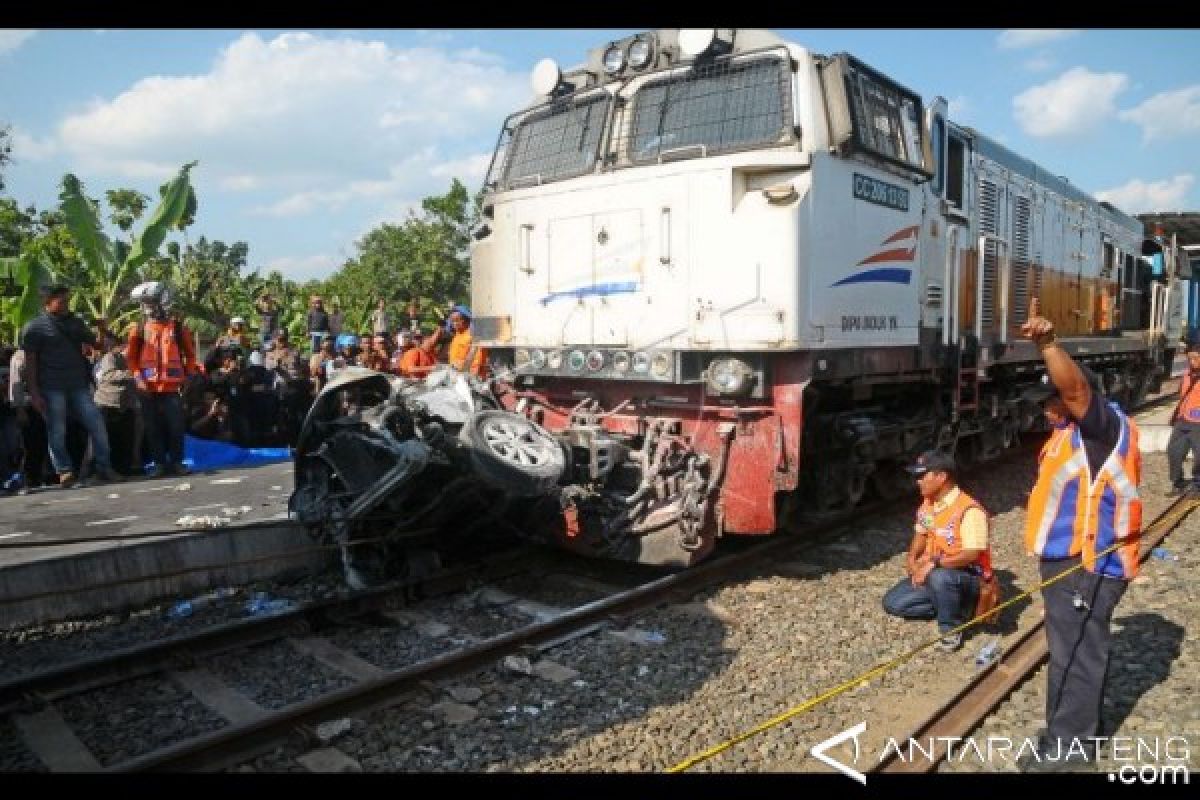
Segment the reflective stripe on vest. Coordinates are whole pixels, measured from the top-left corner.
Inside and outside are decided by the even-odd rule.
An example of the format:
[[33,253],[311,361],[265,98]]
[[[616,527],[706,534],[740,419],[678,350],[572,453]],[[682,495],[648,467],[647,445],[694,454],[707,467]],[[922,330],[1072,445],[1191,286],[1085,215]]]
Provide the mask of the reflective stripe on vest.
[[153,393],[176,391],[184,383],[184,371],[180,346],[176,339],[174,321],[146,321],[143,330],[143,337],[138,368],[140,375]]
[[[1081,555],[1085,569],[1107,576],[1130,579],[1137,575],[1138,538],[1141,528],[1142,505],[1138,491],[1141,467],[1138,426],[1114,404],[1109,404],[1120,420],[1120,437],[1093,480],[1080,432],[1074,422],[1055,431],[1041,451],[1038,478],[1030,497],[1026,521],[1025,539],[1027,551],[1045,559],[1062,559]],[[1096,555],[1120,540],[1121,547],[1097,561]]]
[[1200,424],[1200,377],[1193,378],[1190,373],[1183,376],[1180,387],[1180,400],[1178,414],[1178,419],[1194,423]]
[[[976,501],[959,488],[955,501],[939,511],[935,512],[932,501],[925,500],[917,511],[917,524],[926,531],[926,549],[932,557],[939,555],[952,556],[959,554],[963,550],[961,532],[962,518],[969,509],[978,508],[987,520],[987,511]],[[969,566],[976,567],[983,577],[991,578],[990,539],[988,545],[981,553],[976,563]],[[990,530],[990,519],[986,523]]]

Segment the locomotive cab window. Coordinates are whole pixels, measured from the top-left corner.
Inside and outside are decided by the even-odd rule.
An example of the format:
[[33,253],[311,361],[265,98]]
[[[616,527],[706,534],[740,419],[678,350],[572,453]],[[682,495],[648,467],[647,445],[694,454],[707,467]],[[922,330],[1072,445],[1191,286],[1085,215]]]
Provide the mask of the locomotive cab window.
[[574,97],[554,101],[530,112],[515,115],[506,122],[488,179],[489,184],[507,189],[544,183],[581,175],[592,171],[596,162],[612,99],[606,91],[580,98]]
[[965,211],[966,187],[967,146],[965,140],[952,133],[949,137],[947,145],[946,184],[946,199],[949,206],[959,211]]
[[633,97],[631,130],[625,148],[626,155],[634,163],[652,162],[665,156],[690,157],[772,145],[789,138],[792,118],[790,62],[781,56],[769,55],[747,59],[719,58],[644,84]]
[[828,105],[831,139],[836,143],[910,169],[927,177],[932,177],[931,165],[925,165],[922,118],[923,110],[919,96],[847,54],[839,54],[821,64],[822,83]]

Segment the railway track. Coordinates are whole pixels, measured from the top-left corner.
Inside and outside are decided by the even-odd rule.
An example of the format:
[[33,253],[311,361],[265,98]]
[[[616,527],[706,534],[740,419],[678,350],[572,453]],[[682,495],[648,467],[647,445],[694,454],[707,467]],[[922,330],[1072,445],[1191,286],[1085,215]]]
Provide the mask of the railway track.
[[[524,556],[513,555],[418,582],[320,603],[270,617],[244,620],[160,642],[147,644],[0,683],[0,713],[8,713],[27,744],[52,771],[107,769],[111,771],[182,770],[215,770],[246,761],[300,732],[312,741],[314,726],[327,720],[394,703],[434,683],[476,671],[509,655],[538,656],[565,642],[606,627],[621,627],[628,616],[666,602],[684,599],[766,559],[795,554],[824,543],[824,535],[841,530],[849,522],[890,508],[882,504],[863,508],[803,527],[806,538],[778,537],[713,560],[692,570],[653,579],[638,586],[612,591],[606,586],[602,596],[574,607],[555,607],[510,597],[506,605],[532,621],[489,636],[459,638],[461,646],[393,667],[370,663],[332,644],[324,634],[347,622],[377,613],[414,624],[414,617],[397,617],[394,608],[407,605],[413,597],[450,596],[479,581],[492,582],[522,574],[512,566]],[[215,730],[158,746],[129,758],[108,761],[92,755],[52,704],[79,694],[154,675],[181,685],[222,720]],[[262,708],[204,668],[203,661],[255,647],[283,641],[341,674],[350,684],[273,710]],[[450,628],[444,623],[416,617],[415,628]],[[1002,675],[1013,668],[996,666],[984,675]],[[1009,652],[1004,662],[1011,664],[1017,653]]]
[[[950,700],[935,711],[900,741],[939,741],[965,738],[1016,688],[1022,684],[1049,657],[1043,620],[1039,619],[1019,637],[1011,648],[985,669],[981,671]],[[1200,494],[1190,493],[1179,497],[1146,527],[1139,559],[1143,562],[1189,514],[1200,507]],[[920,759],[905,760],[899,751],[892,749],[873,771],[879,773],[925,773],[934,771],[944,758]]]

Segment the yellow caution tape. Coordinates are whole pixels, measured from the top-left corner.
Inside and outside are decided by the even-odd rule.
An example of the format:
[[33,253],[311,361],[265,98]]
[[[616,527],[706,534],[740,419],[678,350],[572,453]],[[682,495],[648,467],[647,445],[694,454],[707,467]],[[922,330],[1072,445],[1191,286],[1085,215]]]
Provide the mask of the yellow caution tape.
[[[668,774],[685,771],[741,743],[823,703],[875,677],[886,673],[910,660],[919,653],[937,643],[942,637],[963,631],[996,614],[1082,568],[1080,563],[1048,580],[945,633],[922,643],[905,653],[788,710],[703,752],[678,763],[668,769]],[[1200,498],[1193,497],[1190,502],[1185,501],[1171,514],[1158,519],[1151,529],[1166,526],[1169,531],[1200,504]],[[1098,559],[1111,553],[1124,543],[1119,541],[1097,555]],[[1142,538],[1151,535],[1151,530],[1141,532]]]

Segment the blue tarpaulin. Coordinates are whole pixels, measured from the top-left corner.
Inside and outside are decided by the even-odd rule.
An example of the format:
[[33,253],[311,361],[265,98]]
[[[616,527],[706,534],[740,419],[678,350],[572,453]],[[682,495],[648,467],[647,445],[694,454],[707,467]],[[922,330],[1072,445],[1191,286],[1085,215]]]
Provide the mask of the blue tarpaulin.
[[250,466],[289,460],[293,457],[288,447],[263,448],[245,448],[224,442],[197,438],[189,435],[185,435],[184,448],[184,462],[194,470],[199,471],[238,466]]

